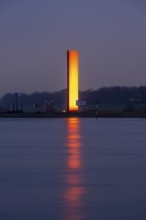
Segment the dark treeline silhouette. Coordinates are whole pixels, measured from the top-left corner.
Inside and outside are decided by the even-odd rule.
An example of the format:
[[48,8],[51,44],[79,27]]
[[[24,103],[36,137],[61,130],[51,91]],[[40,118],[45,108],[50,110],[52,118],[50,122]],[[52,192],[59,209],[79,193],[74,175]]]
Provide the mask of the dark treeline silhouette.
[[[92,90],[80,91],[79,98],[81,100],[86,100],[87,102],[87,106],[92,106],[94,108],[96,102],[97,102],[102,105],[103,104],[109,105],[118,104],[116,105],[121,104],[128,105],[128,103],[146,103],[146,86],[134,87],[124,87],[117,86],[113,87],[104,87],[97,90]],[[48,106],[52,106],[57,110],[61,110],[66,109],[66,104],[67,90],[65,89],[60,91],[51,93],[49,92],[40,92],[42,93],[36,92],[30,95],[22,93],[21,92],[20,96],[16,94],[6,94],[1,98],[0,102],[1,108],[5,108],[9,105],[10,106],[14,105],[16,102],[16,95],[17,97],[17,101],[18,103],[23,105],[24,106],[33,106],[37,104],[43,105],[48,104]]]
[[122,87],[116,86],[114,87],[104,87],[97,90],[87,90],[83,92],[81,92],[80,97],[86,100],[91,104],[95,102],[96,99],[99,103],[106,104],[125,104],[129,102],[130,101],[138,101],[142,103],[146,102],[146,86],[134,87]]

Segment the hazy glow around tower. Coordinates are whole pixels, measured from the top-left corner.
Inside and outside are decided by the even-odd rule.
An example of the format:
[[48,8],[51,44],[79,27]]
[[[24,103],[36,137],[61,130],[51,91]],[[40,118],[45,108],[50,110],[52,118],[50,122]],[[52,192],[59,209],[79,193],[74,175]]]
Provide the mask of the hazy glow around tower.
[[76,102],[78,99],[78,51],[67,51],[67,85],[68,97],[68,101],[67,105],[68,111],[78,111],[78,105],[77,107]]

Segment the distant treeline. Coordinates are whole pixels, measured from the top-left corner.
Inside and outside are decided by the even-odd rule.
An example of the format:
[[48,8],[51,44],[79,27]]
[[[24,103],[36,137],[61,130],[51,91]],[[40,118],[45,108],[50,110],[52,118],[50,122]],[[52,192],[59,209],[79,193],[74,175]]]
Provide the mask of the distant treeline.
[[[96,104],[97,101],[100,104],[124,104],[126,105],[131,102],[144,103],[146,103],[146,86],[134,87],[122,87],[117,86],[113,87],[104,87],[97,90],[92,90],[80,91],[79,95],[79,99],[82,100],[86,100],[88,106],[92,106]],[[60,110],[66,108],[66,104],[67,90],[65,89],[60,91],[51,93],[49,92],[36,92],[30,95],[22,93],[20,94],[14,93],[16,94],[6,94],[1,98],[0,102],[1,108],[4,106],[13,105],[17,102],[18,104],[22,104],[24,106],[34,106],[35,104],[46,105],[44,104],[52,105],[55,109]]]

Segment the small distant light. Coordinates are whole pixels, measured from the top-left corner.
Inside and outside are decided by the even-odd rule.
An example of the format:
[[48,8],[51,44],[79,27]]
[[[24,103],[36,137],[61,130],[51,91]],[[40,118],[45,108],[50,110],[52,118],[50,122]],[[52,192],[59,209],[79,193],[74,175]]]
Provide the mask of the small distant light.
[[62,112],[66,112],[66,110],[62,110]]

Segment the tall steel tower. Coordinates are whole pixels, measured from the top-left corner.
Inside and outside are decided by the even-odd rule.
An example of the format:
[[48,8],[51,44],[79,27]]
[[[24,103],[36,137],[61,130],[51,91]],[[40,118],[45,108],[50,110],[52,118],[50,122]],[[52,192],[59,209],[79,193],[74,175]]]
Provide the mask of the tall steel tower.
[[77,107],[76,102],[78,99],[78,92],[79,94],[78,87],[78,51],[70,50],[68,51],[67,52],[67,111],[70,112],[74,111],[78,111],[78,105]]

